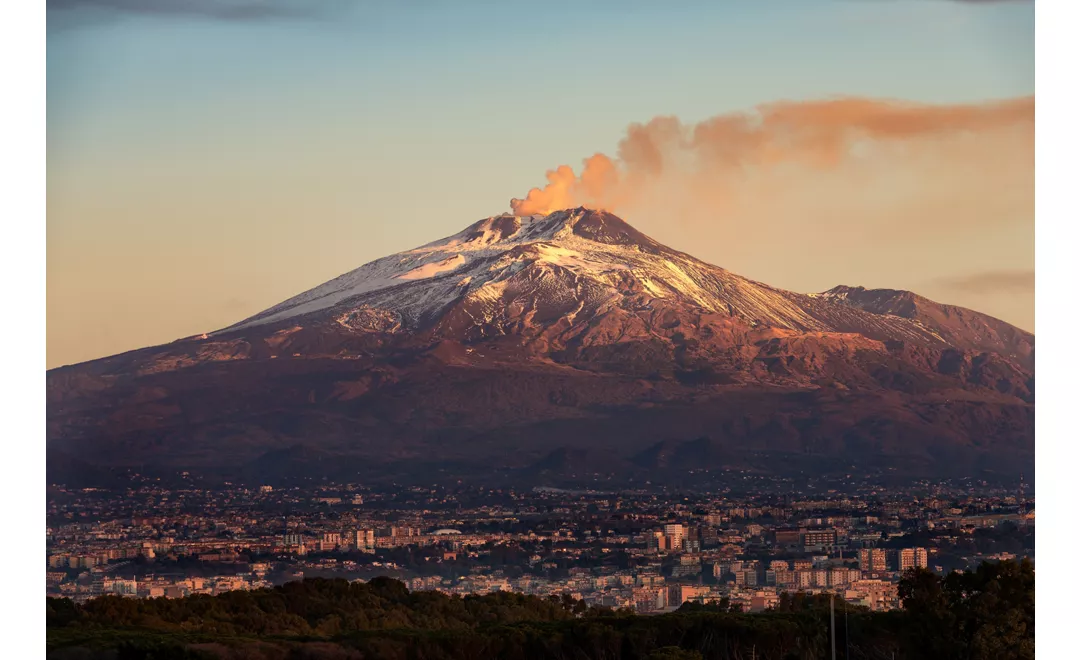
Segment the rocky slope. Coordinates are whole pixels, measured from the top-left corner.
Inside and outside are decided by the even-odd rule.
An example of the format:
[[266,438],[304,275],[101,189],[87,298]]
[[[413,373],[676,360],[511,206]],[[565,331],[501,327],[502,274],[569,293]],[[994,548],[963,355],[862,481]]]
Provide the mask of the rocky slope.
[[[758,283],[663,246],[611,214],[574,208],[544,217],[495,216],[418,249],[381,258],[221,331],[48,372],[48,442],[52,480],[118,466],[232,473],[255,481],[304,474],[365,479],[450,477],[591,480],[598,474],[628,479],[698,469],[750,469],[768,472],[877,469],[924,475],[1021,471],[1033,458],[1035,337],[994,318],[899,291],[838,287],[820,294],[793,293]],[[590,467],[597,453],[611,458]]]

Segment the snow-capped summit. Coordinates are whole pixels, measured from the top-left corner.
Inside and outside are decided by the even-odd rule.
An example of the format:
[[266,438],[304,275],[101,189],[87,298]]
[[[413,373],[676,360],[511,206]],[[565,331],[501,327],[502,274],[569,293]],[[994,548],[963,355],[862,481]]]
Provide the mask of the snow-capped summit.
[[506,214],[483,219],[450,236],[408,251],[378,259],[288,300],[227,329],[234,330],[375,300],[386,309],[400,314],[411,324],[422,322],[454,300],[489,297],[492,289],[522,268],[535,265],[561,267],[580,275],[601,278],[608,272],[629,268],[623,261],[634,261],[635,254],[678,255],[636,230],[612,214],[581,208],[556,212],[546,216],[517,216]]
[[[428,331],[468,338],[518,333],[526,337],[543,335],[546,341],[561,346],[594,333],[597,326],[619,329],[620,336],[633,337],[654,332],[649,315],[693,315],[698,325],[702,315],[735,319],[750,326],[805,333],[856,333],[874,340],[913,341],[922,345],[943,346],[950,342],[930,318],[902,312],[912,307],[913,293],[892,291],[868,292],[863,288],[837,287],[821,294],[799,294],[753,281],[660,244],[615,215],[604,211],[578,208],[522,218],[508,213],[483,219],[452,235],[411,250],[380,258],[219,332],[230,333],[268,324],[326,317],[354,330]],[[987,347],[1017,353],[995,337]],[[979,314],[991,324],[1012,327]]]

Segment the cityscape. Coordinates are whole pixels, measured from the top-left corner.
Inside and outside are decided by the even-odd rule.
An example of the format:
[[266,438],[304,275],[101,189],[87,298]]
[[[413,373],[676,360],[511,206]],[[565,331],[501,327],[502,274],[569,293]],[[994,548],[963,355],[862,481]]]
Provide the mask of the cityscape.
[[531,490],[424,487],[374,490],[355,484],[199,488],[195,483],[166,488],[153,479],[137,479],[125,490],[51,488],[49,502],[47,595],[82,601],[108,594],[136,598],[172,598],[265,588],[310,577],[334,577],[363,582],[382,575],[402,581],[408,588],[464,595],[508,591],[546,597],[567,595],[586,604],[647,614],[671,611],[686,603],[728,602],[746,612],[774,608],[783,593],[830,594],[875,612],[899,608],[897,583],[913,567],[941,574],[973,568],[982,562],[1034,558],[1035,501],[1022,482],[1011,488],[967,482],[924,482],[903,490],[868,484],[844,490],[811,487],[782,495],[656,491],[600,492],[537,488]]

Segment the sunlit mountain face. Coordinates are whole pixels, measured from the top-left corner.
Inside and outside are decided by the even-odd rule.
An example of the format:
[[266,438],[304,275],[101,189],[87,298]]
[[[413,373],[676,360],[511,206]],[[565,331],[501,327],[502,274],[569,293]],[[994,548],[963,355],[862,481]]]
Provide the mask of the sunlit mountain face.
[[798,293],[767,286],[666,247],[610,213],[581,207],[528,216],[506,214],[477,221],[455,235],[373,261],[223,330],[48,372],[50,480],[106,478],[120,469],[190,470],[224,478],[283,480],[313,476],[367,480],[504,479],[577,482],[678,479],[746,470],[777,474],[864,470],[911,476],[1011,474],[1031,469],[1034,451],[1034,336],[982,313],[934,302],[910,292],[839,286],[821,293]]

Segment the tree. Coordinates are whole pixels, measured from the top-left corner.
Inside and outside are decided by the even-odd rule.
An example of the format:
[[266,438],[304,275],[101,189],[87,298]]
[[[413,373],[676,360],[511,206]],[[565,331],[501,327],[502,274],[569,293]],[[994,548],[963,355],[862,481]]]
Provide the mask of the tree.
[[675,646],[668,646],[656,650],[649,654],[648,660],[703,660],[703,655],[698,651],[688,650]]
[[1034,566],[1026,559],[1021,562],[984,562],[975,571],[955,572],[942,579],[924,569],[915,569],[905,576],[898,587],[906,617],[904,629],[914,657],[974,660],[1034,658]]

